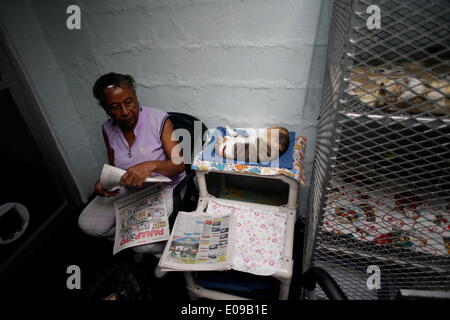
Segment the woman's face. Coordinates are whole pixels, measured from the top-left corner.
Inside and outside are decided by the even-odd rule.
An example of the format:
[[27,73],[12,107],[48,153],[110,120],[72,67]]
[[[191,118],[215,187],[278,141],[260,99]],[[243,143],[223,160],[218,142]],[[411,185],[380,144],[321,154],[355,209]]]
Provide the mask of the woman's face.
[[109,87],[104,90],[104,98],[105,100],[104,109],[108,115],[119,123],[120,127],[125,128],[134,128],[137,122],[139,114],[139,104],[134,90],[126,85],[122,85],[119,87]]

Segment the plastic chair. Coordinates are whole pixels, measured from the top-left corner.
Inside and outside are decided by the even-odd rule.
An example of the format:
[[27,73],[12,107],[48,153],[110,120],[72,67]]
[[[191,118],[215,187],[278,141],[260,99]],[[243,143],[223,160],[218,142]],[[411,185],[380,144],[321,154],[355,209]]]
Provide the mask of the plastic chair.
[[[193,198],[194,207],[192,208],[194,210],[199,198],[199,194],[194,183],[195,172],[191,168],[191,164],[193,159],[195,143],[203,143],[203,137],[208,128],[196,118],[188,114],[175,112],[168,112],[169,118],[172,122],[174,129],[184,129],[188,131],[191,139],[190,144],[191,148],[190,153],[190,157],[185,157],[185,167],[186,177],[173,189],[173,211],[169,219],[169,225],[172,227],[177,215],[179,211],[184,210],[190,211],[190,209],[185,209],[189,201]],[[196,141],[195,130],[195,122],[201,124],[201,134],[200,141]],[[186,187],[186,193],[182,197],[182,190]],[[178,141],[181,142],[182,138]]]

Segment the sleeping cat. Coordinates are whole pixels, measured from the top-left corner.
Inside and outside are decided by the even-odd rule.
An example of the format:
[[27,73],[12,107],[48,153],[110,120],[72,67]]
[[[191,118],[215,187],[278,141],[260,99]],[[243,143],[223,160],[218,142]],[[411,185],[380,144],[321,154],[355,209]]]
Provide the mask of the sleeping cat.
[[232,159],[240,161],[255,163],[255,162],[266,163],[279,157],[289,148],[289,132],[286,128],[279,126],[272,126],[261,129],[232,129],[227,126],[225,137],[216,136],[215,149],[217,154],[226,159]]

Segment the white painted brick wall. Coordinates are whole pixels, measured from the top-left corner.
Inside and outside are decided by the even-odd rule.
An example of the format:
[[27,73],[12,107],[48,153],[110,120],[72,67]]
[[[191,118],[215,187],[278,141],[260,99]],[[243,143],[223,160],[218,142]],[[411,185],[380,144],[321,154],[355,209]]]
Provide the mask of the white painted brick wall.
[[[70,94],[73,105],[83,125],[83,132],[89,139],[88,148],[97,162],[98,171],[106,158],[100,127],[105,118],[91,94],[91,87],[98,76],[111,71],[133,74],[138,84],[138,94],[142,105],[193,114],[211,127],[220,125],[261,127],[271,124],[283,125],[309,138],[306,160],[307,177],[310,175],[314,142],[316,121],[320,100],[331,0],[146,0],[60,1],[40,0],[31,4],[35,17],[39,22],[52,54],[49,60],[59,66]],[[76,2],[82,9],[82,30],[70,31],[65,28],[65,7]],[[88,195],[93,189],[85,187],[98,178],[91,170],[89,177],[79,177],[84,181],[81,194]],[[18,35],[24,31],[18,26],[9,25],[10,31]],[[75,158],[71,161],[79,166],[80,159]],[[20,53],[26,58],[26,49]]]

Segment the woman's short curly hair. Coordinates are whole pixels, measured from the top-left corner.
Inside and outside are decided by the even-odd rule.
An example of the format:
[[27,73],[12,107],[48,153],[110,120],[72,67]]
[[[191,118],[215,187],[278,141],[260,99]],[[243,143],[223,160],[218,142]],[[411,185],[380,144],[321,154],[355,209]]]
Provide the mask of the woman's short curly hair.
[[135,86],[135,81],[131,75],[120,74],[111,72],[103,75],[97,79],[93,87],[92,91],[94,96],[98,101],[101,106],[104,106],[105,101],[104,98],[104,89],[111,86],[115,87],[119,87],[122,85],[126,85],[134,90]]

